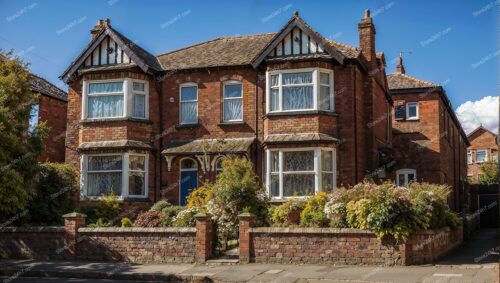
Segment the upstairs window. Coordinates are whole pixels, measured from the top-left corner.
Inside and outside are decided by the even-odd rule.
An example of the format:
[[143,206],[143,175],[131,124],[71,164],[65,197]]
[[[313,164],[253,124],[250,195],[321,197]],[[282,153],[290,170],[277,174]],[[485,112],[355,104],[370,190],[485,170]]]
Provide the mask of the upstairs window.
[[242,96],[243,98],[242,89],[242,84],[239,82],[229,82],[224,85],[223,96],[223,122],[243,121],[243,103]]
[[467,151],[467,164],[472,164],[472,153],[471,151]]
[[476,153],[476,163],[482,163],[487,161],[487,150],[483,149],[481,150],[477,150]]
[[298,70],[287,70],[268,72],[267,76],[268,90],[268,103],[267,108],[268,112],[278,112],[295,111],[316,110],[333,111],[333,73],[331,70],[315,69],[300,69]]
[[396,177],[397,185],[402,187],[406,186],[412,181],[416,181],[417,179],[416,174],[416,170],[414,169],[401,169],[396,171]]
[[409,120],[418,120],[419,118],[419,106],[418,102],[412,102],[406,104],[406,119]]
[[181,86],[180,91],[180,124],[198,124],[198,88],[196,84],[189,83]]
[[82,119],[124,118],[129,117],[144,119],[148,119],[148,83],[145,81],[137,81],[128,78],[121,80],[99,81],[84,81],[83,101],[84,105],[82,113]]
[[124,116],[124,90],[123,92],[124,81],[117,82],[91,83],[90,82],[88,88],[88,118],[99,118],[120,117]]

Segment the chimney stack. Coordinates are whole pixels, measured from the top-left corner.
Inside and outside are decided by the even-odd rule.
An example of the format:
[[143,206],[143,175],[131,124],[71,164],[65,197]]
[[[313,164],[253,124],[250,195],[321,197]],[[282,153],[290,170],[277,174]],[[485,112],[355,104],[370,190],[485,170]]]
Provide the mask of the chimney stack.
[[405,69],[403,63],[402,52],[400,52],[398,62],[397,69],[397,73],[404,74],[405,74]]
[[103,29],[107,26],[112,26],[110,25],[110,21],[111,20],[107,19],[104,21],[101,19],[99,19],[93,29],[91,29],[91,33],[92,39],[96,39],[95,38],[101,31]]
[[359,23],[358,25],[359,39],[360,43],[359,44],[362,52],[365,57],[372,67],[376,67],[376,59],[375,40],[375,36],[376,32],[374,24],[370,14],[370,10],[365,10],[364,17]]

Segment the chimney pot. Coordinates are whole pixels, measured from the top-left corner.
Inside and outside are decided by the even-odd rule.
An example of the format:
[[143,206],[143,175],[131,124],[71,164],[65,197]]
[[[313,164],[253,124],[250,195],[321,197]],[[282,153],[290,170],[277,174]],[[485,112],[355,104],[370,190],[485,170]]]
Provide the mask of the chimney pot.
[[299,13],[296,9],[294,12],[294,17],[299,17]]
[[370,14],[370,10],[368,9],[366,9],[364,14],[364,18],[367,19],[371,17]]
[[405,74],[405,69],[403,63],[402,52],[400,52],[398,60],[397,71],[397,73],[404,74]]

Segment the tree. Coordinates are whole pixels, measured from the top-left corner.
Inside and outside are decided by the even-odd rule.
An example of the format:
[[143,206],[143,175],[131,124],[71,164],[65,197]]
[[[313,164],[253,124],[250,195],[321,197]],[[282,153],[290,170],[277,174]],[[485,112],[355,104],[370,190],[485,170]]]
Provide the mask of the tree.
[[498,162],[493,162],[489,161],[491,162],[484,162],[480,167],[482,173],[479,178],[478,182],[481,184],[487,185],[494,184],[498,184]]
[[43,149],[43,139],[48,134],[44,123],[39,123],[39,125],[29,131],[29,120],[32,105],[37,102],[37,97],[32,93],[28,65],[19,58],[12,56],[12,51],[8,52],[0,50],[0,219],[3,223],[11,219],[15,220],[16,214],[21,214],[32,196],[37,169],[37,158]]

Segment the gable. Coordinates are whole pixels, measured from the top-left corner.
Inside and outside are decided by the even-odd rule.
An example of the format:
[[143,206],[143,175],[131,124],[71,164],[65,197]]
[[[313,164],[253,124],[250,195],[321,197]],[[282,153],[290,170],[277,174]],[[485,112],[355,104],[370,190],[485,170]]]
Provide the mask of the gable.
[[117,43],[108,35],[95,47],[85,59],[83,66],[85,67],[98,66],[112,65],[117,64],[127,64],[134,63],[130,58]]
[[267,58],[281,57],[286,56],[298,55],[319,54],[326,54],[322,47],[308,34],[298,27],[294,27],[274,48],[267,56]]
[[326,54],[343,65],[345,57],[334,45],[330,44],[330,42],[309,26],[296,13],[289,21],[258,56],[252,61],[252,66],[255,68],[267,58],[273,57],[318,54],[322,55]]

